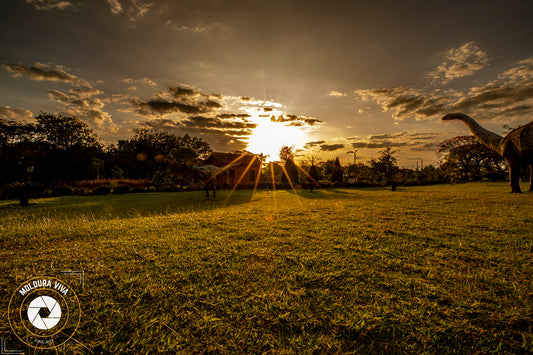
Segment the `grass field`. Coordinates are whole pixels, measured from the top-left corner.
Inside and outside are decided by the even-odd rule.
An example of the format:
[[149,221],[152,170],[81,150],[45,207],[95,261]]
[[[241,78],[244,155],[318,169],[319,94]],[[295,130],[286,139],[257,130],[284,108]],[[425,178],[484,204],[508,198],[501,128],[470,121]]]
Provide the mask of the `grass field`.
[[159,193],[38,199],[25,209],[12,201],[0,201],[1,268],[0,307],[2,314],[0,332],[11,348],[26,349],[11,334],[5,311],[12,292],[25,280],[38,275],[59,276],[63,270],[84,270],[86,286],[78,291],[83,314],[81,324],[74,337],[57,351],[101,354],[122,353],[309,353],[531,353],[533,349],[533,193],[511,194],[506,183],[402,188],[395,192],[383,189],[347,189],[310,191],[256,191],[237,191],[224,203],[230,192],[220,191],[216,201],[204,201],[203,192]]

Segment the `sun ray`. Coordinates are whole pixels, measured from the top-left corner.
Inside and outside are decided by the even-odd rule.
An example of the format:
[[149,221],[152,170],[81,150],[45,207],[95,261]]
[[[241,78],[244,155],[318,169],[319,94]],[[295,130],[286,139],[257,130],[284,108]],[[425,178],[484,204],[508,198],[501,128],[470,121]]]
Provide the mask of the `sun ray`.
[[249,163],[244,171],[243,171],[238,180],[234,185],[232,189],[228,195],[225,199],[223,203],[223,205],[225,205],[236,189],[242,180],[245,175],[251,167],[253,163],[256,159],[256,156],[254,156]]
[[303,208],[302,200],[301,202],[300,195],[298,195],[295,187],[288,174],[288,173],[283,165],[281,165],[281,167],[285,175],[286,176],[289,183],[295,195],[296,197],[297,195],[297,200],[299,203],[301,208],[302,206]]
[[235,164],[242,158],[246,155],[246,153],[242,153],[242,154],[216,172],[210,176],[210,178],[206,181],[208,182],[215,178],[219,175],[224,172],[228,169],[234,164]]
[[262,154],[261,156],[260,163],[260,167],[256,178],[253,191],[252,198],[255,196],[258,184],[258,183],[260,179],[263,163],[264,156]]
[[294,165],[301,171],[310,179],[311,179],[312,183],[314,183],[319,189],[323,189],[321,185],[304,169],[297,164],[293,161]]

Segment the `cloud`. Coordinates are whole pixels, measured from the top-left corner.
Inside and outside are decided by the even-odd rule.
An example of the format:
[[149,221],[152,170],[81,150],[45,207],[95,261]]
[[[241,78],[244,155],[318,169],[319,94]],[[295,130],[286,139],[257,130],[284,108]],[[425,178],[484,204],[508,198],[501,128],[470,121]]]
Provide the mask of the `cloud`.
[[246,148],[246,144],[245,137],[250,136],[253,132],[253,128],[255,128],[255,124],[245,124],[199,116],[189,118],[180,120],[176,120],[165,118],[153,119],[141,124],[146,127],[158,130],[162,130],[179,134],[187,134],[203,138],[211,145],[214,150],[241,150]]
[[101,98],[93,97],[104,93],[99,90],[91,88],[75,88],[70,90],[66,93],[55,89],[48,89],[44,91],[48,94],[49,98],[64,105],[63,112],[65,114],[75,116],[88,122],[93,124],[100,129],[106,129],[109,131],[116,131],[117,127],[112,121],[110,114],[102,109],[105,105]]
[[220,116],[215,117],[193,116],[181,121],[184,126],[188,127],[199,128],[215,128],[227,131],[238,131],[245,130],[247,135],[252,134],[251,130],[257,127],[257,124],[244,121],[229,120],[225,119]]
[[167,91],[157,92],[151,100],[143,100],[136,98],[130,101],[132,111],[139,115],[151,118],[155,118],[171,114],[182,114],[193,115],[207,113],[214,113],[225,106],[217,99],[221,95],[209,94],[204,94],[199,90],[182,85],[168,87]]
[[441,139],[439,134],[435,133],[409,132],[404,131],[402,132],[391,133],[376,135],[371,135],[363,139],[351,138],[355,141],[350,144],[354,148],[358,148],[379,149],[389,147],[407,147],[411,150],[424,151],[434,151]]
[[374,101],[379,104],[384,112],[391,111],[394,119],[401,120],[412,118],[419,120],[436,118],[450,112],[462,112],[473,115],[477,118],[484,119],[504,118],[509,119],[520,119],[527,115],[533,114],[533,57],[518,62],[514,67],[500,74],[497,78],[481,86],[473,87],[465,91],[453,90],[425,89],[410,87],[396,87],[359,90],[355,91],[356,96],[367,101]]
[[141,18],[147,15],[154,3],[142,0],[106,0],[108,4],[113,15],[125,14],[131,21],[136,21]]
[[20,108],[12,108],[9,106],[2,106],[4,107],[0,107],[0,118],[16,121],[24,122],[26,123],[31,121],[35,118],[32,112],[26,109]]
[[141,79],[136,79],[128,78],[121,80],[125,83],[130,84],[142,84],[152,86],[157,86],[157,83],[156,83],[152,80],[146,77],[145,77]]
[[382,141],[384,142],[367,142],[361,141],[359,142],[355,142],[351,144],[353,148],[369,148],[374,149],[378,148],[395,147],[400,147],[407,146],[408,144],[404,142]]
[[26,3],[33,5],[36,9],[41,10],[64,10],[70,7],[74,6],[71,1],[61,0],[26,0]]
[[288,115],[271,116],[271,122],[289,123],[286,126],[294,126],[298,127],[305,126],[314,126],[323,123],[322,121],[314,118],[304,117],[306,116],[300,116],[288,114]]
[[88,82],[79,78],[72,74],[67,73],[61,66],[57,66],[53,69],[48,65],[40,63],[36,63],[30,67],[20,63],[11,63],[3,66],[10,72],[13,73],[13,77],[26,77],[32,80],[41,81],[57,81],[71,84],[77,86],[91,86]]
[[393,118],[400,120],[410,117],[418,119],[424,119],[434,115],[444,113],[451,100],[454,99],[448,95],[443,95],[439,93],[433,93],[410,87],[393,87],[389,88],[358,90],[354,92],[364,100],[370,100],[375,101],[382,106],[383,112],[393,111]]
[[109,4],[111,11],[114,15],[116,15],[122,12],[123,10],[122,6],[118,0],[107,0],[108,5]]
[[335,97],[343,97],[347,96],[347,94],[339,91],[333,90],[328,93],[328,96]]
[[320,141],[314,141],[305,143],[304,148],[305,149],[309,149],[314,147],[318,145],[326,143],[326,141],[322,140],[318,140]]
[[459,48],[451,49],[446,53],[444,62],[433,71],[429,72],[426,76],[434,83],[439,83],[444,84],[449,82],[456,78],[469,76],[489,65],[490,60],[486,52],[481,49],[475,42],[471,41],[460,46]]
[[346,146],[343,144],[321,144],[320,146],[320,150],[323,151],[333,151],[341,149],[342,149]]
[[496,115],[503,115],[508,117],[519,116],[533,113],[533,58],[528,58],[517,63],[517,65],[501,74],[496,80],[490,82],[484,86],[471,88],[460,100],[453,104],[452,108],[457,111],[472,111],[481,113],[484,117],[488,117]]

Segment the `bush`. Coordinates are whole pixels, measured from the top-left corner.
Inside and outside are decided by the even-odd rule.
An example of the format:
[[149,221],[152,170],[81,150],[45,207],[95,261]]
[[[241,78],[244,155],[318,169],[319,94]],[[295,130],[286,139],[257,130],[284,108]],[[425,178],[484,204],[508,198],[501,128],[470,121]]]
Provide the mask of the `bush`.
[[92,194],[95,195],[107,195],[111,193],[111,188],[108,186],[103,185],[99,186],[95,189],[94,189]]
[[51,195],[53,197],[70,196],[74,194],[74,190],[72,187],[65,185],[62,185],[58,186],[52,190]]
[[117,185],[113,190],[113,194],[125,194],[130,192],[130,187],[126,185]]

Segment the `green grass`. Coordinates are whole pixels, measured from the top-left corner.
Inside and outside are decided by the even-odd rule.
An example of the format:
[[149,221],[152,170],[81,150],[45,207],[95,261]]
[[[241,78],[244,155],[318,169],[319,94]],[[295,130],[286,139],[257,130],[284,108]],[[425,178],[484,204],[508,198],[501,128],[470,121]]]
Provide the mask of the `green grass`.
[[[85,270],[86,286],[79,293],[83,314],[81,324],[73,339],[60,347],[58,351],[90,353],[229,353],[455,353],[529,353],[533,351],[532,313],[533,301],[533,193],[511,194],[507,183],[401,188],[395,192],[383,189],[347,189],[310,191],[257,191],[237,191],[223,204],[229,192],[221,191],[215,201],[204,201],[203,192],[177,193],[153,193],[32,200],[28,208],[19,207],[15,201],[0,201],[1,268],[0,309],[6,310],[10,295],[21,282],[36,275],[59,276],[62,270]],[[0,331],[8,339],[10,329],[4,311]],[[10,348],[22,348],[21,342]]]

